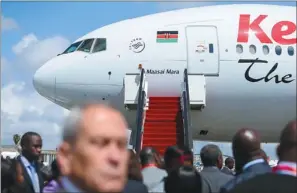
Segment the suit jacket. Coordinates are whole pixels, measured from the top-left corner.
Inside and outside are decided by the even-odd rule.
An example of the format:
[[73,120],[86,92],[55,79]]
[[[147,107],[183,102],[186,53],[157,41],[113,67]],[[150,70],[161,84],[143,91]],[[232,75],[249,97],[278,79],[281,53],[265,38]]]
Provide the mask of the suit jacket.
[[217,193],[219,192],[221,187],[234,178],[234,176],[229,175],[222,172],[221,171],[221,170],[215,167],[204,167],[202,171],[200,173],[202,180],[202,193]]
[[148,193],[148,190],[146,186],[141,182],[133,180],[128,180],[128,181],[123,191],[123,193]]
[[247,168],[241,173],[237,175],[236,176],[235,178],[230,181],[221,189],[221,193],[224,193],[229,191],[235,187],[236,185],[248,180],[258,175],[264,174],[267,173],[271,173],[272,171],[271,167],[265,162],[261,162],[263,163],[258,163],[250,166]]
[[230,175],[234,175],[234,172],[228,168],[229,167],[224,166],[221,171],[226,174]]
[[[26,193],[35,193],[35,191],[33,185],[33,184],[25,166],[21,160],[21,156],[17,156],[13,161],[10,169],[11,175],[12,185],[9,189],[11,190],[8,192],[19,193],[17,192]],[[41,192],[42,190],[44,185],[44,181],[41,174],[40,169],[40,165],[38,164],[36,164],[36,172],[38,176],[39,182],[39,186]],[[20,168],[20,170],[22,174],[20,175],[18,175],[17,168]]]
[[[141,182],[133,180],[128,180],[128,181],[123,191],[123,193],[148,193],[147,187]],[[69,192],[63,187],[62,183],[58,190],[55,192],[60,193],[74,193],[74,191],[73,189],[71,192]],[[79,192],[79,190],[76,188],[74,189],[77,189],[75,192]]]
[[259,175],[236,186],[231,190],[227,193],[295,193],[297,192],[297,188],[296,184],[297,180],[297,177],[286,175],[282,175],[271,173],[267,173],[265,174]]

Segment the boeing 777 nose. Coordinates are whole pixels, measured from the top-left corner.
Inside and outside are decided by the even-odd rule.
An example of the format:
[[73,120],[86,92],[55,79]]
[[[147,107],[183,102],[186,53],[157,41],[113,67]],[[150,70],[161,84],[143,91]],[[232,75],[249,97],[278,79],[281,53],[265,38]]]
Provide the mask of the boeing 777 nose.
[[44,64],[46,65],[41,66],[35,73],[33,77],[33,85],[36,91],[41,95],[49,99],[54,99],[55,95],[55,75],[48,64]]

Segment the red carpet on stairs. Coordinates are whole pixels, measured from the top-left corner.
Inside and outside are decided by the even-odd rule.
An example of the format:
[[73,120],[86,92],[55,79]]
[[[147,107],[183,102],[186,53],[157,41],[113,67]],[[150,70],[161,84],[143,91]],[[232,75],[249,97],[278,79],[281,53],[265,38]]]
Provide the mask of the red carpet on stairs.
[[181,108],[180,103],[180,97],[149,97],[149,108],[146,112],[145,124],[144,125],[143,142],[142,147],[151,146],[155,148],[163,155],[166,147],[173,145],[183,145],[183,125]]

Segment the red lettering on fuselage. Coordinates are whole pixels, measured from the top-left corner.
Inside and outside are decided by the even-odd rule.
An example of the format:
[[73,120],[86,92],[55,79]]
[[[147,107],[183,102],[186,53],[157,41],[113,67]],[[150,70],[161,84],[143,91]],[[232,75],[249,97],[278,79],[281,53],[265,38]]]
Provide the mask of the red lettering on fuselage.
[[281,45],[287,45],[296,44],[296,36],[291,38],[285,37],[291,35],[296,31],[296,24],[290,21],[280,21],[273,25],[271,31],[271,37],[268,36],[266,32],[262,29],[260,25],[267,17],[267,15],[259,15],[255,20],[251,21],[250,20],[250,14],[241,14],[239,20],[239,28],[238,33],[237,42],[246,43],[248,42],[249,38],[249,31],[252,30],[259,41],[262,43],[270,44],[273,43],[273,40],[277,43]]

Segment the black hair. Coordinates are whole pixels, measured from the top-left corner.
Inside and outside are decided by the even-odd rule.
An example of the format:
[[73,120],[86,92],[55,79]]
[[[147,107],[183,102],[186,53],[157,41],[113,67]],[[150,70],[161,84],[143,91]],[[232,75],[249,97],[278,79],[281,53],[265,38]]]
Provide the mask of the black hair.
[[201,177],[197,170],[192,166],[181,166],[181,167],[176,170],[175,170],[168,174],[168,177],[165,178],[164,188],[166,193],[194,193],[192,192],[198,193],[202,192],[202,186]]
[[171,164],[172,159],[179,158],[183,155],[183,151],[176,146],[169,146],[166,150],[164,154],[164,162],[166,167],[170,166]]
[[155,163],[156,160],[155,160],[157,152],[153,147],[144,147],[141,151],[139,155],[141,164],[143,165],[153,163]]
[[20,141],[20,144],[22,148],[30,143],[31,137],[33,136],[37,136],[41,138],[41,137],[38,133],[34,132],[29,131],[31,132],[26,132],[22,137]]
[[232,162],[234,162],[234,159],[230,157],[227,157],[225,160],[225,165],[227,165]]
[[218,161],[219,156],[223,155],[222,154],[218,146],[213,144],[210,144],[205,146],[201,149],[200,154],[201,160],[204,166],[208,167],[209,166],[216,166]]

